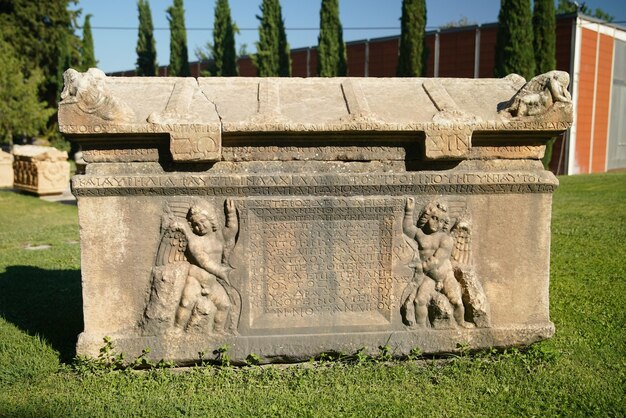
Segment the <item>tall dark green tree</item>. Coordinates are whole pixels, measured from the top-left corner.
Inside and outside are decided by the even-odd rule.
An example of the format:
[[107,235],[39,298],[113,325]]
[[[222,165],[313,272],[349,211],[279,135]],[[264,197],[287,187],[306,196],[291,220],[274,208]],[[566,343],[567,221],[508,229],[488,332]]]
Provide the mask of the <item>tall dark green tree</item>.
[[168,73],[171,76],[190,76],[190,71],[187,46],[183,0],[174,0],[173,5],[168,8],[167,12],[170,29],[170,63]]
[[95,57],[93,38],[91,28],[90,20],[92,16],[90,13],[85,16],[83,27],[83,36],[81,44],[81,68],[86,71],[90,68],[98,66]]
[[425,0],[402,0],[401,32],[398,62],[396,74],[400,77],[416,77],[423,74],[425,53],[426,4]]
[[279,0],[264,0],[260,6],[261,12],[261,16],[256,16],[260,22],[259,31],[259,42],[257,42],[257,52],[254,58],[257,69],[258,76],[264,77],[269,76],[291,76],[291,64],[290,49],[287,40],[282,12]]
[[237,57],[235,43],[235,38],[236,28],[232,21],[230,8],[228,0],[217,0],[215,8],[215,18],[213,32],[213,42],[212,51],[213,65],[212,74],[216,76],[234,76],[238,75],[237,62]]
[[280,5],[279,0],[276,0],[278,7],[278,14],[277,18],[278,24],[278,44],[279,66],[279,76],[284,77],[290,77],[292,73],[292,64],[290,47],[287,39],[285,26],[283,17],[282,16],[282,10]]
[[528,79],[532,78],[535,74],[535,60],[533,50],[533,43],[532,20],[530,0],[502,0],[498,18],[498,26],[495,53],[495,77],[503,77],[511,73],[516,73]]
[[[556,25],[554,0],[534,0],[533,13],[533,31],[534,37],[533,42],[535,58],[536,73],[542,74],[556,69]],[[548,169],[552,156],[553,145],[556,138],[553,138],[546,143],[546,147],[542,161],[546,169]]]
[[19,53],[18,57],[23,77],[28,79],[33,71],[40,71],[44,78],[40,88],[40,100],[47,103],[51,108],[56,108],[56,104],[63,86],[62,72],[70,66],[78,67],[80,63],[80,40],[75,34],[77,11],[69,8],[76,5],[76,0],[47,0],[43,2],[37,2],[29,0],[0,0],[0,37],[10,44]]
[[155,39],[153,33],[153,26],[150,6],[148,0],[138,0],[137,4],[139,20],[138,37],[136,49],[137,56],[136,67],[136,74],[139,76],[154,76],[158,74],[158,68],[156,58],[156,50]]
[[555,9],[553,0],[534,0],[533,19],[533,42],[535,58],[536,73],[541,74],[556,69],[556,30]]
[[343,32],[339,14],[339,7],[338,0],[322,0],[320,12],[320,32],[318,38],[318,74],[320,77],[347,76],[347,58],[345,45],[343,41]]

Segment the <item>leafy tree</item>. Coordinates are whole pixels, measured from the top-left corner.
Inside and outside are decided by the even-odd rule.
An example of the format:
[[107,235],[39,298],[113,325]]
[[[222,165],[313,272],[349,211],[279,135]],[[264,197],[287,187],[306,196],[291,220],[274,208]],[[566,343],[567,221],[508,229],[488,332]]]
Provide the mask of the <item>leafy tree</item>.
[[213,33],[213,45],[212,49],[213,65],[213,69],[212,74],[218,76],[234,76],[238,75],[235,41],[236,26],[232,23],[231,13],[228,0],[217,0],[215,8],[215,19]]
[[338,0],[322,0],[320,12],[320,32],[318,38],[318,74],[320,77],[347,76],[347,58],[345,45],[343,41],[342,27],[339,16],[339,9]]
[[0,143],[12,143],[15,137],[34,137],[44,130],[48,120],[55,110],[47,107],[47,103],[39,100],[38,91],[44,80],[41,70],[36,68],[30,74],[28,78],[24,78],[21,71],[21,64],[13,48],[6,42],[0,39]]
[[167,9],[168,19],[170,27],[170,62],[168,75],[175,76],[190,76],[190,69],[189,65],[185,25],[183,0],[174,0],[173,6],[171,6]]
[[579,11],[584,14],[590,16],[609,22],[613,22],[615,17],[599,8],[593,10],[584,3],[578,4],[576,2],[565,0],[559,0],[556,10],[556,14],[575,13],[573,12]]
[[416,77],[422,75],[425,65],[425,39],[426,17],[426,4],[425,0],[403,0],[402,7],[400,44],[398,62],[396,73],[401,77]]
[[158,74],[158,66],[156,60],[156,50],[155,39],[153,33],[153,26],[150,6],[148,0],[138,0],[137,4],[138,10],[139,22],[138,37],[136,49],[137,56],[136,67],[136,74],[139,76],[154,76]]
[[47,102],[50,107],[55,108],[58,98],[63,86],[62,74],[69,66],[78,66],[80,59],[79,53],[81,41],[74,33],[78,11],[69,9],[70,5],[76,5],[76,0],[47,0],[43,2],[37,2],[30,0],[0,0],[0,38],[12,45],[15,51],[19,51],[18,57],[22,74],[25,79],[30,79],[31,74],[39,71],[44,77],[40,87],[40,101]]
[[467,16],[463,15],[457,20],[449,21],[440,26],[440,28],[444,29],[451,28],[463,27],[477,25],[477,22],[469,19]]
[[517,73],[528,79],[532,78],[535,74],[535,63],[533,49],[533,44],[532,21],[530,0],[501,0],[501,5],[498,20],[498,26],[495,51],[495,75],[498,77],[503,77],[511,73]]
[[95,58],[94,46],[92,34],[91,29],[90,19],[92,16],[91,14],[87,14],[84,21],[83,28],[83,37],[81,45],[81,68],[85,71],[93,67],[97,67],[97,62]]
[[256,16],[260,22],[259,31],[259,42],[257,42],[257,52],[254,58],[257,69],[258,76],[264,77],[269,76],[291,76],[291,64],[290,49],[287,40],[282,12],[279,0],[264,0],[260,6],[261,12],[261,16]]

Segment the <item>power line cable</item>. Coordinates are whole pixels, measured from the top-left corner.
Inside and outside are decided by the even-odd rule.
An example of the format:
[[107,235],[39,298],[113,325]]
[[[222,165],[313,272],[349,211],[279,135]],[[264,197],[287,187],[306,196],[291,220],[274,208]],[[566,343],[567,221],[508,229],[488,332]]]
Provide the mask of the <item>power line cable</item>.
[[[400,28],[398,25],[393,27],[344,27],[343,30],[399,30]],[[138,30],[138,27],[126,27],[104,26],[91,26],[91,29],[108,30]],[[290,31],[318,31],[321,29],[317,27],[293,27],[291,28],[285,28],[285,30]],[[186,30],[191,31],[211,31],[214,29],[209,27],[205,28],[198,27],[194,28],[186,28]],[[243,31],[258,31],[258,26],[253,28],[238,28],[238,30]],[[157,27],[152,30],[161,30],[168,31],[171,29],[168,27]],[[82,29],[82,26],[77,26],[77,29]]]

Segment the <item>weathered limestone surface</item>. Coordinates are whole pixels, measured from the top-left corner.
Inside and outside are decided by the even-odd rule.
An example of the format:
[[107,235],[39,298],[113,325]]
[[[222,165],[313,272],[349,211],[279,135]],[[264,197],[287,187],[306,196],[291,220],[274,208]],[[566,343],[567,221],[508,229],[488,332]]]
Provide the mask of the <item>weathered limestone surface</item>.
[[119,350],[134,356],[149,346],[152,356],[187,363],[226,344],[235,362],[254,352],[265,362],[301,361],[328,351],[355,352],[363,347],[371,353],[388,343],[395,354],[407,354],[417,346],[425,353],[452,352],[461,344],[475,348],[527,344],[552,336],[548,305],[551,198],[559,181],[540,164],[546,141],[571,126],[571,108],[565,72],[547,73],[527,82],[515,74],[502,79],[440,79],[108,78],[93,68],[86,73],[68,70],[59,110],[60,131],[81,145],[87,171],[71,179],[79,210],[85,331],[80,335],[77,352],[96,356],[105,335],[113,338]]
[[0,150],[0,188],[9,188],[13,187],[13,180],[14,176],[13,171],[13,158],[12,154]]
[[14,180],[14,188],[20,190],[35,193],[39,195],[45,195],[62,194],[67,188],[69,184],[70,168],[67,152],[58,150],[52,147],[31,145],[15,145],[12,150],[14,158],[13,164]]

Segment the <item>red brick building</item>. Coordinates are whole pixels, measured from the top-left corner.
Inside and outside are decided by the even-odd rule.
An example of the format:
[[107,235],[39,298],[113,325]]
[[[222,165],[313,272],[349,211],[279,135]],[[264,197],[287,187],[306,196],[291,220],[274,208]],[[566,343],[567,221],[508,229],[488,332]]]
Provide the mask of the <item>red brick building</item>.
[[[601,172],[616,169],[626,168],[626,28],[613,25],[579,14],[557,15],[556,48],[557,69],[569,72],[572,77],[570,87],[574,104],[574,125],[567,134],[555,142],[550,170],[558,174],[571,174]],[[493,77],[497,23],[437,30],[426,33],[428,53],[426,77],[457,77],[478,78]],[[358,77],[395,77],[399,45],[399,36],[347,42],[348,75]],[[316,77],[317,67],[317,47],[292,49],[292,76],[297,77]],[[246,56],[239,59],[239,71],[241,76],[256,77],[256,69],[250,57]],[[208,63],[192,62],[192,76],[197,76],[208,67]],[[115,73],[111,75],[133,75],[132,71]],[[167,74],[167,67],[161,67],[159,72],[162,76]]]

